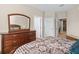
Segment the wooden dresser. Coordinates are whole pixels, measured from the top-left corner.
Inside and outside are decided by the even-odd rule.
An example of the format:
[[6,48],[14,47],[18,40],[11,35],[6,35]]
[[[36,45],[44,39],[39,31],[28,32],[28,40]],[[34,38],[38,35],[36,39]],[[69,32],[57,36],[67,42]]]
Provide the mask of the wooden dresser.
[[11,32],[6,34],[2,34],[2,53],[6,54],[5,53],[7,54],[10,53],[13,53],[16,49],[24,44],[28,43],[35,40],[36,38],[36,32],[35,31],[23,30],[19,30],[21,31]]

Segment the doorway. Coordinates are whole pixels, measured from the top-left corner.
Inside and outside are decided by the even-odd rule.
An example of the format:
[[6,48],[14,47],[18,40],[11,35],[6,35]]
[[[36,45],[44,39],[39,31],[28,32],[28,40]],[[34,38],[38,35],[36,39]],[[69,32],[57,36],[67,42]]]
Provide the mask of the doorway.
[[67,19],[59,19],[59,25],[58,32],[58,36],[65,37],[66,37],[67,27]]

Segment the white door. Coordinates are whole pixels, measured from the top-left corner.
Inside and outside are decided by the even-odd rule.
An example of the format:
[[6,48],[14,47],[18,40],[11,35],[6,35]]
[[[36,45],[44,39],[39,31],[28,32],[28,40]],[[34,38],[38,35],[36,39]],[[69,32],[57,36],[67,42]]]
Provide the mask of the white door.
[[42,37],[42,17],[38,16],[35,16],[34,19],[34,27],[36,31],[36,37],[38,38]]
[[44,37],[51,36],[55,37],[55,19],[52,17],[45,17],[44,22]]
[[60,23],[58,19],[56,19],[56,38],[58,36],[59,32]]

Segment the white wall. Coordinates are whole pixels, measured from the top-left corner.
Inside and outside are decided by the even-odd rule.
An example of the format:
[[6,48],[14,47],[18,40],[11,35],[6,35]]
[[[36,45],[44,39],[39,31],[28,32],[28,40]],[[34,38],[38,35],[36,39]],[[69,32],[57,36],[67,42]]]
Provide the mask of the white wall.
[[61,12],[56,12],[56,15],[57,19],[62,19],[67,18],[67,12],[65,11],[59,11]]
[[79,7],[73,9],[69,11],[68,12],[68,17],[67,20],[68,18],[67,23],[67,35],[71,36],[72,37],[78,38],[79,40]]
[[1,52],[1,42],[2,44],[1,38],[1,34],[0,37],[0,54]]
[[[20,14],[23,14],[28,16],[31,17],[31,29],[34,29],[34,27],[33,26],[34,24],[33,24],[33,19],[35,19],[33,18],[36,14],[37,16],[42,16],[42,12],[41,11],[25,5],[17,5],[16,3],[15,5],[11,5],[11,4],[9,5],[8,4],[0,4],[0,35],[1,33],[7,33],[8,32],[8,14],[11,14],[11,13],[20,13]],[[1,37],[0,37],[0,41],[1,41]],[[1,44],[0,44],[1,45]],[[0,47],[1,47],[1,46]],[[1,51],[1,50],[0,50]]]

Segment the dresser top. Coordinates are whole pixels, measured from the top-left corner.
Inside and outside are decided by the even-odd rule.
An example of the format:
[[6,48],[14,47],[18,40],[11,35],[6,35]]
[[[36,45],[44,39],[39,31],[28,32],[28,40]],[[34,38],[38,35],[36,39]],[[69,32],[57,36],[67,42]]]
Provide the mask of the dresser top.
[[8,33],[2,33],[2,35],[7,34],[15,34],[19,33],[30,32],[35,32],[35,30],[31,30],[31,31],[28,29],[20,29],[22,30],[12,31]]

